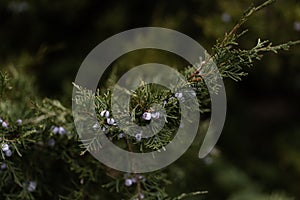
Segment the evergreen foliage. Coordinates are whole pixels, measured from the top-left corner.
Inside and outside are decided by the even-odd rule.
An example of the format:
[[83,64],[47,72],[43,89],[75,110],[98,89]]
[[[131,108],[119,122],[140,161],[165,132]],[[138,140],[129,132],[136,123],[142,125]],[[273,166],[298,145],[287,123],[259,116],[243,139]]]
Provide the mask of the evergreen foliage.
[[[79,139],[74,126],[71,110],[62,105],[59,101],[50,99],[40,99],[35,91],[33,84],[24,74],[20,74],[13,67],[8,73],[0,72],[0,126],[1,160],[0,179],[0,199],[106,199],[145,199],[149,200],[164,199],[176,200],[205,195],[207,191],[198,191],[173,197],[169,196],[165,189],[167,185],[172,183],[172,177],[168,177],[168,169],[145,174],[130,174],[117,171],[104,166],[90,155],[88,151],[101,151],[101,143],[97,135],[89,140],[83,142],[90,147],[86,149]],[[110,113],[111,88],[101,89],[96,92],[94,102],[99,124],[85,124],[94,129],[99,129],[99,134],[105,133],[108,138],[120,147],[133,152],[147,152],[160,149],[171,141],[179,126],[180,114],[179,104],[177,98],[181,98],[179,93],[172,94],[168,89],[154,85],[146,85],[141,83],[139,89],[135,91],[130,103],[132,120],[141,126],[158,117],[165,117],[167,124],[157,135],[146,139],[140,139],[139,134],[134,137],[126,135],[117,127]],[[269,0],[258,6],[251,6],[229,33],[225,34],[224,38],[217,41],[212,50],[211,54],[191,66],[186,66],[181,73],[189,80],[189,84],[196,89],[196,93],[200,106],[199,110],[203,113],[210,113],[210,99],[208,91],[203,79],[204,75],[209,77],[211,61],[215,62],[223,78],[229,78],[235,81],[240,81],[246,74],[247,68],[254,66],[256,61],[261,59],[265,52],[272,52],[276,53],[280,50],[287,50],[292,46],[300,43],[300,41],[290,42],[273,46],[269,41],[257,40],[257,44],[249,49],[241,49],[238,39],[246,33],[241,27],[248,19],[255,12],[269,5],[274,0]],[[84,108],[94,97],[93,92],[74,84],[78,94],[73,101]],[[252,199],[290,200],[290,198],[280,194],[254,196]],[[151,107],[154,103],[163,105],[166,110],[166,116],[161,116]],[[243,198],[243,194],[231,199],[251,199],[249,196]]]

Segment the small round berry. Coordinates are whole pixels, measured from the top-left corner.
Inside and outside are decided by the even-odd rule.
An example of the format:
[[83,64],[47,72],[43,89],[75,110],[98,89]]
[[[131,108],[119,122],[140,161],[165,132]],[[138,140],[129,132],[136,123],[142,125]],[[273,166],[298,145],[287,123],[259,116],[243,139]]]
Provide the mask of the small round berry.
[[116,122],[115,121],[113,118],[107,118],[106,122],[107,120],[107,124],[112,125]]
[[7,167],[6,163],[2,163],[0,167],[1,170],[5,170]]
[[144,114],[143,112],[142,118],[146,120],[151,120],[151,113],[147,112],[145,112]]
[[5,144],[2,144],[2,151],[5,152],[9,150],[9,145],[7,143],[3,143]]
[[101,129],[104,133],[107,129],[105,126],[102,126]]
[[8,128],[8,124],[4,121],[2,123],[2,127],[4,128]]
[[105,117],[108,118],[110,115],[109,111],[106,111],[105,113]]
[[179,93],[175,93],[175,97],[178,98],[182,98],[183,95],[180,91]]
[[144,194],[140,193],[139,197],[141,198],[139,199],[144,199]]
[[131,181],[132,179],[132,183],[136,183],[137,182],[136,178],[132,178]]
[[4,152],[6,157],[10,157],[12,155],[12,151],[10,149]]
[[300,31],[300,22],[299,21],[295,21],[293,25],[295,31]]
[[163,108],[167,103],[167,101],[165,99],[163,102]]
[[29,192],[32,192],[36,190],[37,184],[35,181],[30,181],[28,186],[27,189]]
[[59,128],[57,127],[53,127],[52,131],[55,135],[56,134],[59,132]]
[[184,128],[184,126],[185,126],[183,122],[182,122],[179,127],[180,128]]
[[95,130],[98,130],[99,128],[99,124],[97,123],[96,122],[93,126],[94,131]]
[[222,14],[221,17],[222,21],[226,23],[230,22],[231,20],[231,16],[227,13],[226,12]]
[[133,183],[131,179],[126,179],[125,182],[125,186],[129,187],[129,185],[130,187]]
[[103,117],[105,114],[106,110],[104,110],[100,112],[100,116]]
[[56,142],[55,143],[55,139],[51,138],[48,142],[48,144],[50,147],[54,147]]
[[62,127],[60,126],[58,129],[58,133],[61,135],[66,133],[66,130]]
[[208,156],[203,159],[203,160],[206,165],[211,165],[213,162],[213,158],[209,156]]
[[124,139],[125,135],[124,133],[120,133],[118,136],[118,138],[122,139],[123,137]]
[[83,185],[84,184],[84,180],[83,177],[80,181],[80,184]]
[[138,198],[139,197],[132,199],[135,200],[144,199],[145,198],[143,194],[141,192],[138,196],[140,197]]
[[22,119],[18,119],[16,122],[19,126],[22,125],[23,122]]
[[100,116],[108,118],[110,115],[109,111],[105,110],[103,110],[102,112],[101,110]]
[[153,112],[155,113],[151,113],[151,117],[155,119],[158,119],[160,117],[160,113],[158,112]]
[[139,180],[144,181],[146,181],[146,178],[144,176],[140,175],[138,176]]
[[142,137],[142,133],[137,133],[135,136],[135,137],[137,141],[141,141]]

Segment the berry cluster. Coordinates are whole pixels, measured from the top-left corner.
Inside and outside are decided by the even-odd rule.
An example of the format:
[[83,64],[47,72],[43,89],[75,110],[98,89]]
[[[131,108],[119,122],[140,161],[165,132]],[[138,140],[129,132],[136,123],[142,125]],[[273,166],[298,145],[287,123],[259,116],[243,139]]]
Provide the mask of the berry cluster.
[[35,181],[30,181],[26,182],[22,182],[24,183],[22,184],[24,189],[25,189],[30,192],[34,192],[35,191],[37,186],[37,182]]
[[[99,130],[99,129],[104,132],[106,132],[109,126],[112,126],[118,128],[117,122],[116,122],[114,118],[110,117],[110,112],[106,110],[104,110],[100,112],[100,116],[104,118],[105,124],[101,126],[100,126],[98,122],[93,125],[92,128],[95,130]],[[142,116],[143,119],[147,121],[149,121],[153,118],[154,119],[158,119],[160,116],[160,112],[144,112]],[[136,141],[139,142],[142,140],[143,136],[142,132],[138,132],[135,136]],[[119,130],[117,137],[120,139],[122,139],[126,137],[126,134],[123,132]]]
[[[146,180],[146,178],[144,176],[140,175],[136,175],[133,177],[131,177],[127,175],[125,175],[124,185],[127,187],[130,187],[134,185],[135,184],[137,184],[137,182],[145,182]],[[137,198],[134,198],[134,200],[143,199],[145,198],[144,194],[139,191],[137,195]]]
[[[13,152],[10,148],[9,144],[4,142],[4,143],[1,144],[2,153],[7,157],[11,157],[13,153]],[[0,119],[0,123],[2,127],[2,129],[8,129],[9,127],[9,126],[8,122],[4,121],[1,117]],[[22,125],[23,121],[20,119],[19,118],[16,122],[17,125],[20,126]],[[3,140],[1,139],[0,139],[1,142]],[[2,169],[2,166],[1,167]]]
[[56,134],[62,135],[68,133],[66,131],[63,127],[59,126],[59,127],[54,126],[52,127],[52,131],[55,135]]

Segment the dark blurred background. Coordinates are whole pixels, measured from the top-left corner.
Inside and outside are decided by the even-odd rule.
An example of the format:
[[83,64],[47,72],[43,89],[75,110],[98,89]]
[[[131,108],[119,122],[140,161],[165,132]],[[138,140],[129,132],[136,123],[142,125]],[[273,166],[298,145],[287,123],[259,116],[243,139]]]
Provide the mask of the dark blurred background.
[[[133,0],[129,1],[63,0],[57,1],[43,0],[37,1],[27,0],[0,0],[0,68],[6,68],[13,67],[24,71],[34,79],[41,95],[62,100],[67,107],[71,107],[71,84],[74,79],[82,61],[93,48],[108,37],[128,29],[147,26],[156,26],[174,29],[192,37],[208,50],[212,48],[216,40],[228,32],[244,11],[250,4],[250,0],[227,0],[143,1]],[[253,69],[247,69],[250,75],[238,83],[229,80],[225,81],[228,100],[228,108],[226,124],[215,151],[208,157],[202,160],[197,160],[198,144],[169,168],[173,184],[167,189],[174,194],[184,191],[206,190],[210,193],[204,199],[258,199],[273,193],[294,197],[300,200],[300,105],[300,45],[288,51],[277,54],[268,53]],[[240,45],[244,48],[250,48],[256,44],[257,38],[268,39],[275,44],[300,39],[300,0],[278,0],[276,3],[254,15],[242,28],[250,30],[247,34],[240,39]],[[263,1],[254,1],[255,5]]]

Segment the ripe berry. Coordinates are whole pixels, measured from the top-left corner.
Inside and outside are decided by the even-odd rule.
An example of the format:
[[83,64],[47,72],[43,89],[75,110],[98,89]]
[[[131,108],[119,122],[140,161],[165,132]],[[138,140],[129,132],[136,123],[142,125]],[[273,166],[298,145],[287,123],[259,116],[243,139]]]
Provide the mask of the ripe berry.
[[131,179],[126,179],[125,182],[125,186],[129,187],[130,186],[133,184]]
[[8,150],[4,152],[6,157],[10,157],[12,154],[12,152],[9,148]]
[[107,120],[107,124],[112,125],[116,122],[115,121],[113,118],[107,118],[106,122]]
[[160,117],[160,113],[158,112],[153,112],[155,113],[151,113],[151,117],[155,119],[158,119]]
[[15,122],[19,125],[22,125],[23,121],[20,119],[19,119]]
[[29,192],[32,192],[36,190],[37,184],[35,181],[30,181],[28,186],[27,189]]
[[99,128],[99,124],[97,123],[96,122],[93,126],[94,131],[95,130],[98,130]]
[[8,128],[8,124],[4,121],[2,123],[2,127],[4,128]]
[[182,96],[182,93],[175,93],[175,97],[178,98],[182,98],[183,94]]
[[135,136],[135,137],[137,141],[141,141],[142,137],[142,133],[137,133]]
[[48,145],[51,147],[55,146],[55,139],[51,138],[48,142]]
[[5,170],[7,167],[6,163],[2,163],[0,167],[1,170]]
[[59,132],[59,128],[57,127],[53,127],[52,131],[55,135],[56,134]]
[[125,134],[123,133],[121,133],[117,136],[121,139],[125,137]]
[[2,144],[2,151],[5,152],[9,150],[9,145],[7,143],[3,143],[5,144]]
[[100,116],[108,118],[110,115],[109,111],[103,110],[102,112],[101,110]]
[[145,112],[144,114],[143,112],[142,118],[146,120],[151,120],[151,113],[147,112]]

